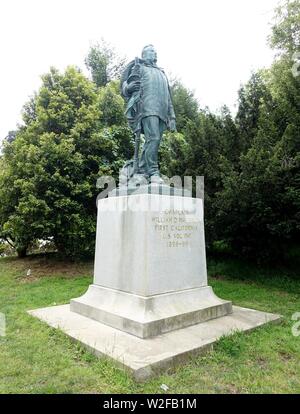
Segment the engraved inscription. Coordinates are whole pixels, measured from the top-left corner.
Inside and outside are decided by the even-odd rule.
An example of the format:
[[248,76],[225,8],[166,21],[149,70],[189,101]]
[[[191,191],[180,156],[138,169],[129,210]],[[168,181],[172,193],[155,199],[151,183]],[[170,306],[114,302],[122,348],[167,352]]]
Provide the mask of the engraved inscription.
[[159,215],[152,217],[152,222],[154,229],[167,244],[168,247],[173,247],[177,248],[184,247],[191,247],[192,243],[192,236],[194,232],[198,230],[198,225],[193,223],[189,220],[189,216],[194,213],[192,213],[187,210],[166,210]]

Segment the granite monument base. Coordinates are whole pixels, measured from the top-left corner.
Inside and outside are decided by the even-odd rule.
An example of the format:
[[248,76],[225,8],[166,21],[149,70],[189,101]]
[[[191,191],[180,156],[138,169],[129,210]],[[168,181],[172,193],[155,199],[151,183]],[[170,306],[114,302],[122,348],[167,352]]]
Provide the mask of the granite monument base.
[[136,381],[144,381],[163,372],[171,370],[197,356],[212,350],[215,342],[221,337],[239,331],[247,332],[266,324],[279,322],[281,318],[277,315],[234,306],[232,314],[184,328],[146,339],[142,339],[136,336],[132,335],[71,311],[69,305],[62,305],[29,311],[30,314],[45,322],[52,327],[60,329],[71,338],[79,342],[91,352],[97,356],[112,359],[116,364],[130,373]]
[[94,283],[82,297],[71,300],[70,310],[141,338],[147,338],[226,315],[232,312],[232,302],[222,300],[215,296],[211,287],[207,286],[206,262],[202,200],[184,196],[151,194],[145,192],[128,196],[110,197],[98,202],[98,223],[95,260]]
[[103,323],[110,326],[141,338],[146,338],[156,336],[174,330],[230,314],[232,311],[232,306],[231,302],[219,299],[213,292],[211,287],[204,287],[145,297],[103,287],[95,285],[91,285],[85,295],[77,299],[72,299],[70,305],[70,310]]
[[166,368],[186,356],[209,349],[218,338],[235,330],[248,330],[267,322],[277,320],[278,316],[235,307],[233,314],[231,302],[218,298],[207,284],[206,259],[202,200],[183,196],[140,193],[134,195],[109,197],[98,201],[98,212],[94,280],[86,293],[79,298],[72,299],[70,305],[60,306],[31,311],[31,314],[64,331],[71,337],[78,340],[98,355],[105,355],[112,358],[133,372],[136,379],[147,378],[159,369]]

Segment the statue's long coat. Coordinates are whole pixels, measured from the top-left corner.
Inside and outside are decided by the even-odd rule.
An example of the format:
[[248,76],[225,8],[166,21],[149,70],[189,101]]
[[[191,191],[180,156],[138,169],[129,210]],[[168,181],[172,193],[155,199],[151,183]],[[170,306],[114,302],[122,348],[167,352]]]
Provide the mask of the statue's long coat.
[[[175,115],[171,99],[170,90],[167,78],[163,70],[154,64],[152,65],[139,58],[138,60],[130,62],[125,69],[121,79],[121,89],[123,97],[126,99],[127,103],[126,114],[129,124],[135,133],[142,130],[141,120],[145,117],[152,116],[157,116],[168,125],[171,119],[175,119]],[[141,90],[130,95],[127,91],[127,86],[134,80],[141,80]]]

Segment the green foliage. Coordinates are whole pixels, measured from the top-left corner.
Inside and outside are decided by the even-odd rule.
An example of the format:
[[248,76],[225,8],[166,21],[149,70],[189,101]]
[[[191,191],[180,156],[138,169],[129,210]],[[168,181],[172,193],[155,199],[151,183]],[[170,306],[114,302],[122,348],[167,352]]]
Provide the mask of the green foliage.
[[172,81],[170,86],[171,90],[172,100],[176,116],[176,124],[178,132],[183,132],[189,121],[195,122],[198,116],[198,103],[193,93],[186,88],[184,86],[179,80]]
[[17,132],[18,131],[12,130],[11,131],[10,130],[5,138],[5,140],[9,143],[13,142],[16,136]]
[[178,133],[173,133],[167,132],[163,138],[160,148],[160,153],[161,165],[160,167],[161,173],[169,177],[179,176],[183,179],[184,176],[187,169],[187,160],[188,146],[187,142],[185,138],[182,134]]
[[[177,133],[165,132],[160,149],[160,166],[162,174],[169,176],[205,176],[205,221],[207,247],[213,249],[217,246],[241,256],[246,256],[257,261],[291,258],[290,252],[299,246],[300,214],[300,77],[292,72],[294,52],[299,51],[300,10],[299,1],[284,1],[276,11],[270,44],[281,52],[271,67],[252,74],[248,82],[240,88],[238,96],[238,110],[234,120],[226,105],[216,113],[200,109],[193,93],[177,80],[170,82],[177,122]],[[92,81],[88,80],[78,68],[70,67],[62,74],[53,67],[43,78],[42,86],[23,108],[24,125],[16,131],[10,131],[4,142],[3,153],[0,157],[0,236],[14,246],[21,257],[36,239],[53,240],[60,251],[71,256],[88,255],[93,252],[96,217],[96,181],[100,175],[111,175],[116,178],[125,161],[132,158],[134,143],[124,115],[124,103],[120,94],[118,78],[125,64],[106,43],[102,42],[91,47],[85,62],[91,73]]]
[[283,59],[274,64],[267,75],[264,88],[268,89],[269,98],[262,100],[258,108],[258,120],[252,143],[247,151],[241,155],[239,168],[228,172],[223,181],[224,189],[218,196],[218,214],[216,224],[222,237],[228,238],[237,253],[248,256],[257,260],[283,260],[288,253],[289,249],[299,241],[300,218],[299,214],[300,188],[299,170],[300,96],[299,79],[292,76],[288,62]]
[[270,102],[271,98],[270,94],[264,81],[262,73],[253,73],[248,83],[239,90],[238,109],[236,117],[236,122],[239,133],[239,144],[240,154],[246,151],[251,147],[253,140],[257,133],[260,114],[260,107],[263,102]]
[[299,141],[300,131],[300,77],[293,76],[291,69],[293,64],[290,53],[298,48],[300,16],[299,2],[287,2],[277,10],[277,23],[273,26],[272,44],[284,52],[275,62],[269,70],[265,70],[253,75],[247,84],[242,87],[239,93],[239,106],[236,118],[236,124],[241,142],[238,163],[233,163],[228,155],[227,171],[223,174],[221,189],[216,195],[216,216],[214,222],[216,237],[227,242],[235,253],[259,261],[279,261],[289,257],[289,251],[299,244],[300,217],[299,213],[300,199],[300,171],[299,167],[300,147]]
[[6,249],[6,246],[3,240],[0,239],[0,256],[1,256],[5,253]]
[[282,54],[286,53],[291,55],[294,52],[300,50],[300,5],[299,0],[284,0],[276,10],[276,12],[272,29],[272,34],[270,37],[270,44],[273,48],[278,49]]
[[228,113],[223,111],[220,115],[215,115],[206,110],[199,113],[197,121],[193,123],[189,122],[185,131],[186,138],[188,145],[187,164],[186,175],[193,176],[203,176],[205,184],[205,196],[204,200],[205,208],[205,220],[206,240],[208,248],[214,240],[219,239],[216,233],[215,218],[217,214],[216,205],[216,196],[222,189],[222,177],[226,172],[229,163],[225,155],[230,153],[230,147],[236,139],[232,134],[234,127],[230,134],[231,139],[227,139],[225,135],[233,121]]
[[101,42],[91,46],[87,56],[85,60],[85,63],[91,74],[93,82],[99,87],[105,86],[112,80],[120,78],[120,75],[125,67],[125,59],[119,58],[113,49],[103,40]]
[[[60,251],[70,256],[85,256],[93,254],[94,248],[96,213],[95,199],[97,195],[96,182],[100,174],[117,175],[119,167],[127,158],[132,147],[130,130],[123,125],[121,97],[117,95],[115,85],[108,85],[97,91],[93,83],[86,79],[78,69],[69,67],[63,75],[53,68],[43,78],[43,84],[34,101],[34,117],[28,117],[28,105],[25,109],[25,125],[17,134],[13,142],[5,144],[0,179],[0,195],[3,202],[0,207],[0,228],[2,237],[10,241],[23,256],[34,239],[53,240]],[[103,116],[101,109],[104,105],[104,100],[109,97],[110,103],[114,103],[114,126],[109,126],[112,122],[107,113]]]
[[119,82],[111,82],[105,87],[101,87],[98,94],[99,110],[102,114],[102,123],[106,126],[122,125],[127,126],[127,121],[124,113],[125,109],[124,101],[120,94],[119,89]]

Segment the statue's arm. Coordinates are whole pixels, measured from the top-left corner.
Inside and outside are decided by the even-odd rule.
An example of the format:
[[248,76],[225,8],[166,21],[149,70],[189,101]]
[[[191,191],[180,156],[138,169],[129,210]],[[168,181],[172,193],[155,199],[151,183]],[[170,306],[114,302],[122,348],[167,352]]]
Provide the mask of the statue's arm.
[[127,100],[130,98],[133,93],[139,91],[141,86],[141,82],[139,78],[138,80],[133,80],[129,81],[131,74],[137,60],[133,60],[128,64],[123,73],[121,79],[121,93],[123,97]]
[[131,61],[126,67],[123,73],[122,74],[120,83],[121,91],[122,96],[126,99],[130,98],[130,94],[128,90],[128,85],[127,81],[130,75],[132,69],[134,65],[134,61]]
[[128,99],[130,96],[130,94],[128,92],[128,85],[127,81],[124,81],[122,85],[121,84],[122,92],[122,96]]

